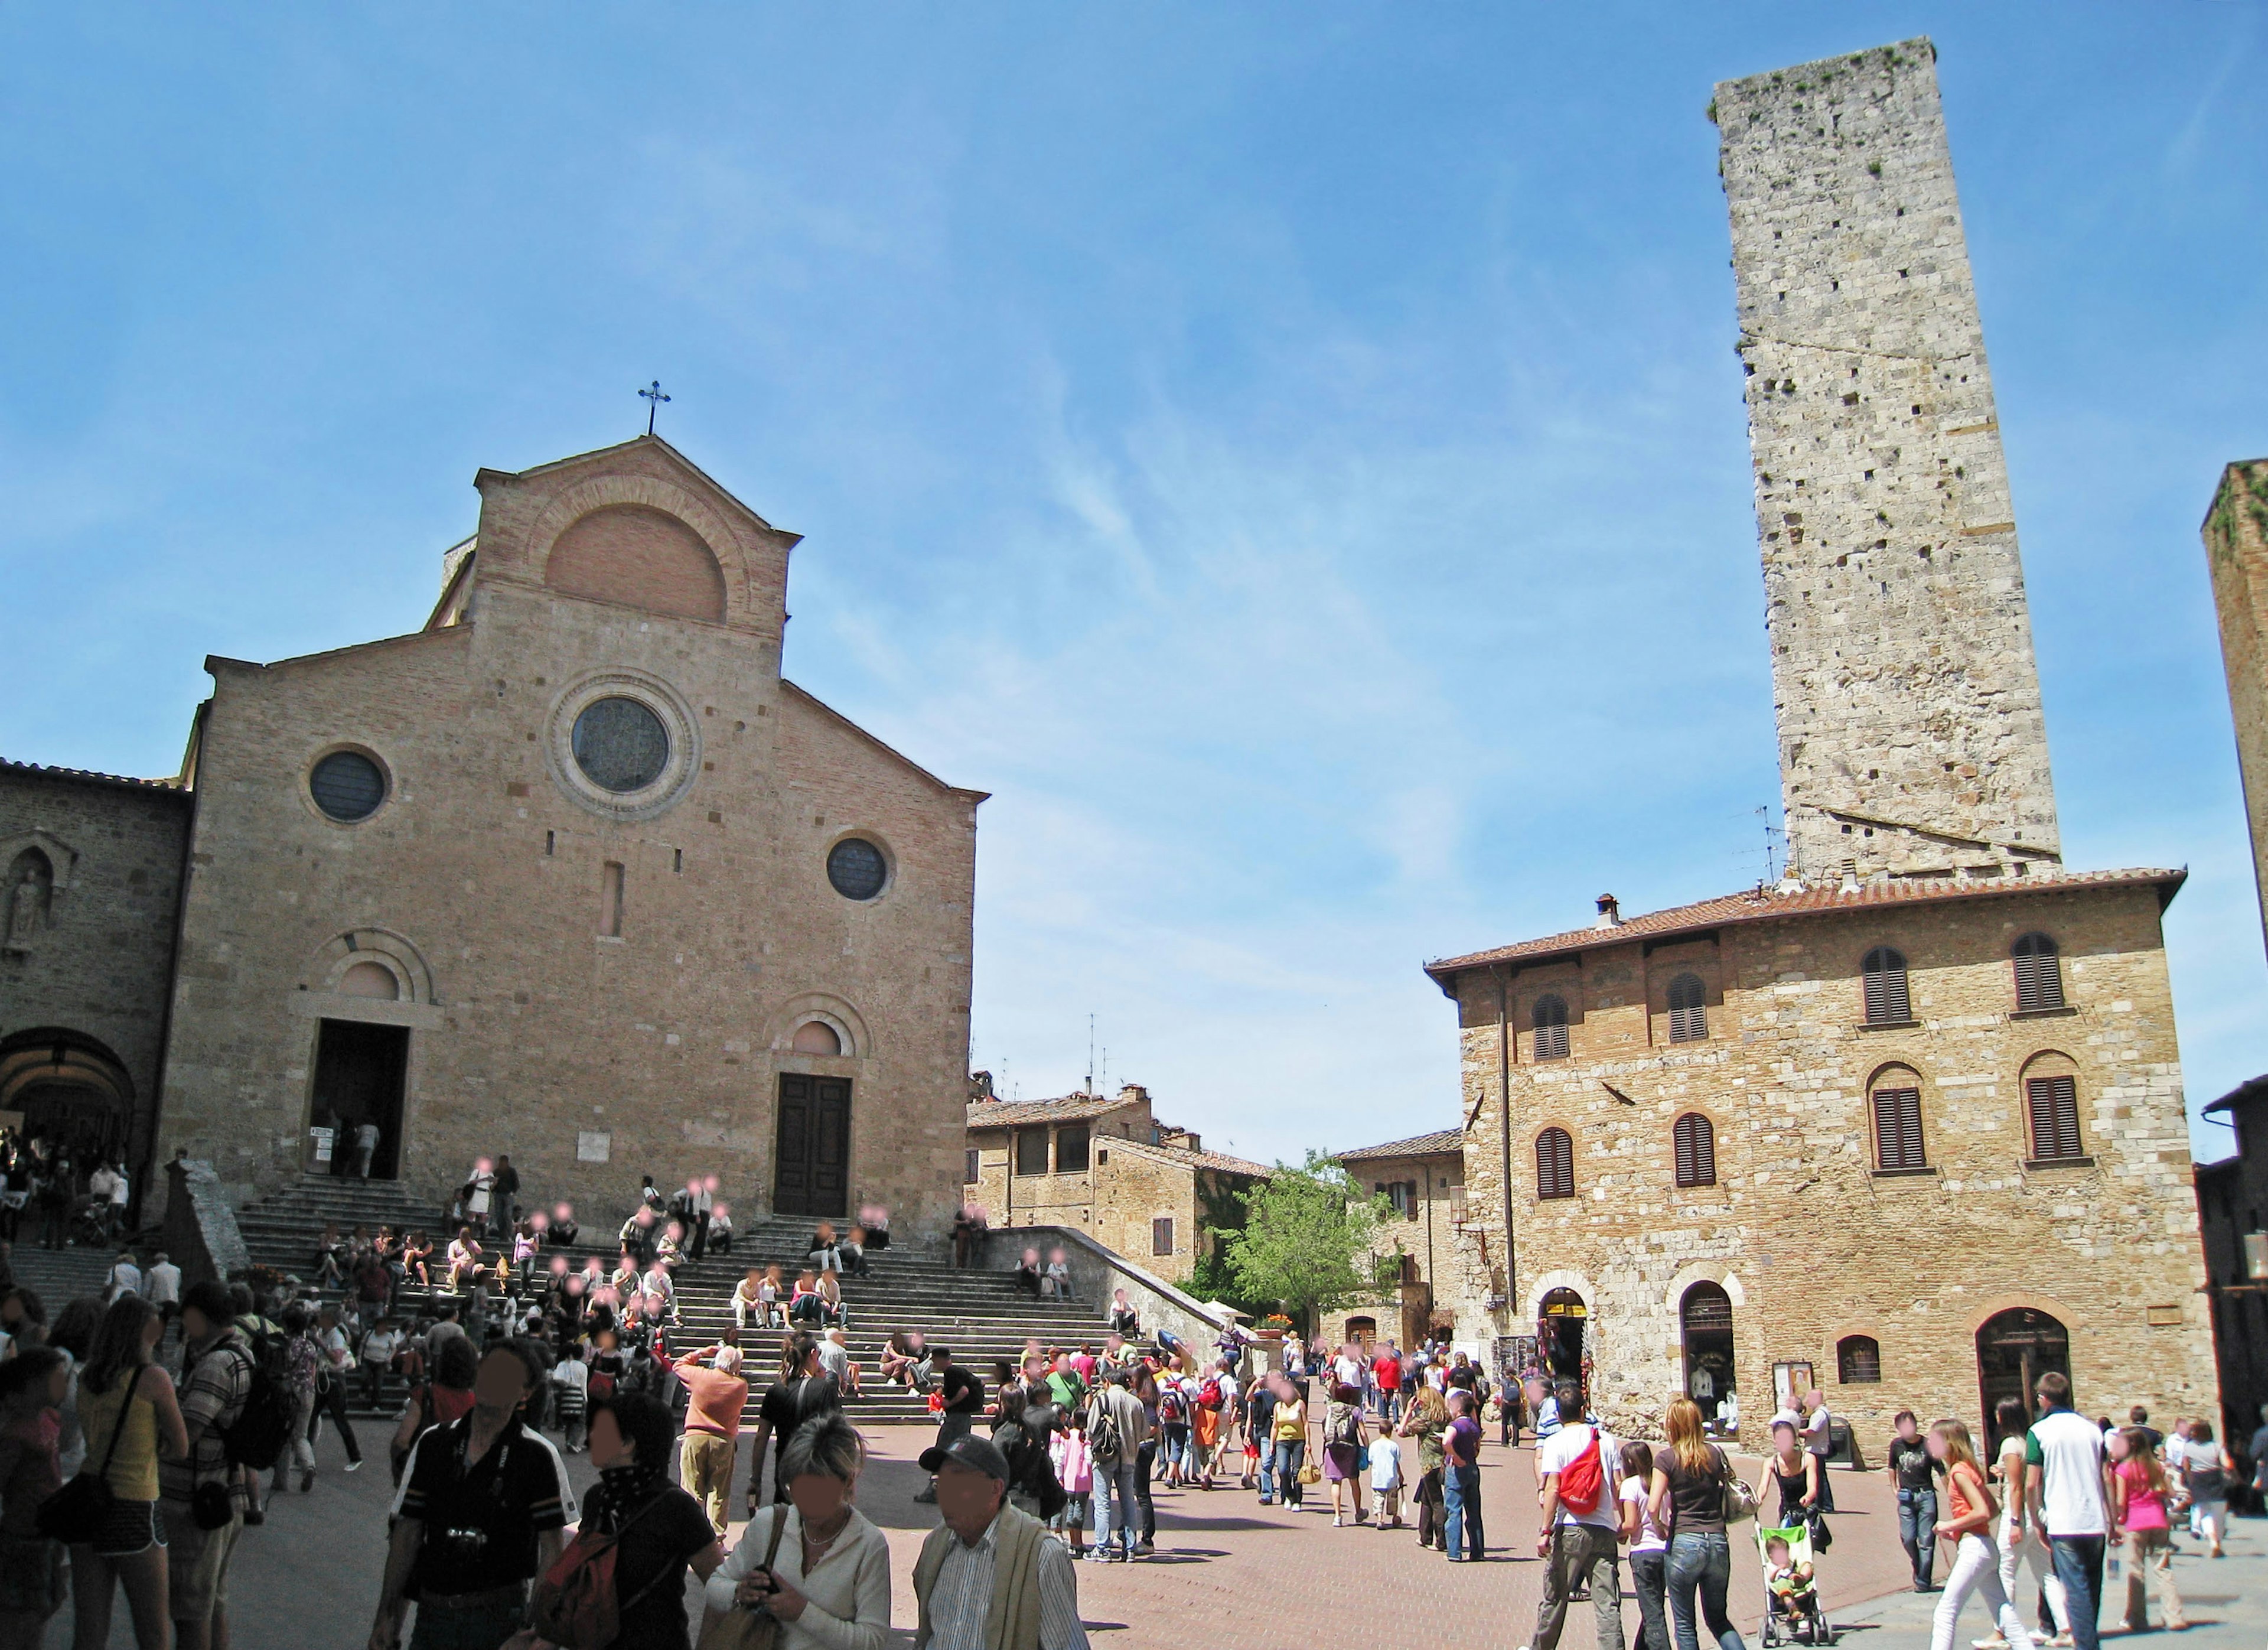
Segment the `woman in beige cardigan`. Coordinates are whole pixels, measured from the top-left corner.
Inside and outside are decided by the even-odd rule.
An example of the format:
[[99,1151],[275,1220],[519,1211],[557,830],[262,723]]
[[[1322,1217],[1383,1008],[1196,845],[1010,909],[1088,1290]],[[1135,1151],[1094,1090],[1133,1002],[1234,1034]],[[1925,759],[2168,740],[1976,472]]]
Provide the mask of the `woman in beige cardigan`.
[[[763,1508],[752,1518],[739,1543],[706,1583],[707,1612],[711,1618],[736,1609],[767,1608],[783,1624],[778,1650],[880,1650],[888,1637],[891,1609],[889,1553],[885,1535],[851,1504],[865,1455],[863,1440],[839,1411],[805,1423],[789,1444],[779,1469],[789,1487],[790,1504]],[[786,1520],[775,1547],[774,1521]]]

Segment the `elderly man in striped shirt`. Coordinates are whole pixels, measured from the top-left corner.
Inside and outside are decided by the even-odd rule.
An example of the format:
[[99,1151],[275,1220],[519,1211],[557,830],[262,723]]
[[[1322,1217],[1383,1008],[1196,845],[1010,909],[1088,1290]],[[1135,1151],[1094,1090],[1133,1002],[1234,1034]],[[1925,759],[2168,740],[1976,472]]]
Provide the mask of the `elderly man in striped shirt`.
[[1038,1521],[1006,1501],[1011,1470],[1005,1455],[987,1440],[970,1433],[924,1452],[919,1464],[936,1476],[938,1503],[945,1521],[926,1538],[917,1563],[914,1580],[919,1615],[916,1650],[1090,1650],[1078,1609],[1075,1566],[1066,1548]]

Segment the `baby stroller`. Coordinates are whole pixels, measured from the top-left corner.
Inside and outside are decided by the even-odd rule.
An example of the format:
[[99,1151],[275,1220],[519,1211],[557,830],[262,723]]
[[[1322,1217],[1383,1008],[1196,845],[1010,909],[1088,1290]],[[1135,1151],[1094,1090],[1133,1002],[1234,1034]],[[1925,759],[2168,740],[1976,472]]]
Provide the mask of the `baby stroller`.
[[[1807,1522],[1786,1528],[1767,1528],[1758,1520],[1755,1536],[1766,1584],[1767,1605],[1758,1634],[1763,1645],[1770,1647],[1800,1641],[1809,1646],[1832,1646],[1836,1636],[1817,1590],[1809,1526]],[[1776,1567],[1770,1548],[1776,1539],[1787,1543],[1787,1562],[1803,1579],[1791,1589],[1784,1580],[1777,1591],[1771,1580]]]

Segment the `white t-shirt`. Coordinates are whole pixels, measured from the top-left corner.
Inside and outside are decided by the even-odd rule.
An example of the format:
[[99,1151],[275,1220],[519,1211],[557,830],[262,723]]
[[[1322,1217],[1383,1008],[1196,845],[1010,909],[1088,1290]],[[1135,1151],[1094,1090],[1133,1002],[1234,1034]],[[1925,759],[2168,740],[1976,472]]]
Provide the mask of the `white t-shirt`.
[[142,1286],[143,1278],[140,1269],[130,1261],[121,1261],[114,1266],[110,1277],[114,1298],[131,1293],[139,1293]]
[[847,1347],[828,1340],[821,1340],[817,1348],[820,1361],[823,1369],[841,1382],[847,1382],[850,1359]]
[[406,1339],[400,1331],[388,1330],[375,1330],[364,1337],[362,1351],[362,1360],[365,1366],[381,1369],[388,1366]]
[[123,1208],[130,1200],[130,1184],[129,1176],[122,1170],[114,1175],[110,1193],[110,1202],[114,1206]]
[[1637,1503],[1639,1514],[1638,1536],[1631,1542],[1631,1553],[1666,1551],[1667,1542],[1663,1532],[1654,1524],[1648,1507],[1650,1491],[1648,1480],[1641,1476],[1624,1479],[1620,1494],[1623,1504]]
[[2045,1413],[2029,1430],[2026,1458],[2040,1477],[2042,1517],[2049,1536],[2100,1536],[2108,1534],[2101,1478],[2105,1450],[2100,1428],[2068,1409]]
[[1828,1455],[1831,1447],[1831,1417],[1823,1405],[1801,1424],[1807,1449],[1813,1455],[1822,1457]]
[[1399,1444],[1391,1434],[1373,1439],[1368,1446],[1373,1491],[1380,1495],[1398,1489],[1401,1483],[1401,1469]]
[[2173,1463],[2176,1470],[2184,1462],[2191,1470],[2199,1472],[2222,1471],[2220,1445],[2216,1442],[2201,1442],[2191,1440],[2179,1440],[2169,1443],[2168,1455],[2172,1455],[2176,1447],[2181,1453]]
[[558,1387],[571,1389],[579,1394],[587,1394],[589,1374],[588,1366],[578,1358],[570,1358],[556,1365],[551,1374],[552,1382]]
[[156,1304],[179,1304],[181,1274],[180,1268],[168,1262],[160,1262],[148,1269],[144,1279],[148,1298]]
[[1578,1514],[1562,1502],[1559,1519],[1610,1529],[1619,1527],[1619,1512],[1611,1486],[1617,1451],[1613,1439],[1580,1421],[1567,1424],[1536,1447],[1535,1467],[1539,1478],[1563,1471],[1587,1449],[1594,1435],[1599,1441],[1602,1486],[1597,1504],[1588,1513]]

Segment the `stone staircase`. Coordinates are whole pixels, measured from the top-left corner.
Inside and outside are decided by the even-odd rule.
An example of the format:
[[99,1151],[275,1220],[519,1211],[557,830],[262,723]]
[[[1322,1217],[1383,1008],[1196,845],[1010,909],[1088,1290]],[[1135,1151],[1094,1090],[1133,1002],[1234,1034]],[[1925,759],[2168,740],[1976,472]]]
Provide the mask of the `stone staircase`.
[[[32,1289],[39,1297],[51,1325],[63,1305],[80,1297],[100,1299],[116,1259],[116,1249],[71,1247],[55,1252],[40,1249],[33,1243],[18,1241],[13,1249],[11,1263],[17,1285]],[[146,1260],[150,1252],[137,1246],[137,1250]]]
[[[1100,1344],[1106,1329],[1101,1301],[1035,1301],[1023,1294],[1007,1272],[959,1271],[935,1255],[892,1248],[869,1256],[870,1277],[843,1278],[850,1356],[863,1368],[865,1396],[845,1403],[857,1425],[931,1424],[924,1403],[879,1381],[880,1353],[893,1330],[918,1330],[992,1386],[994,1359],[1018,1359],[1028,1337],[1050,1344]],[[238,1222],[254,1263],[298,1276],[313,1288],[317,1249],[326,1220],[350,1234],[356,1226],[420,1227],[439,1238],[442,1212],[386,1182],[310,1178],[239,1212]],[[790,1278],[804,1265],[813,1220],[760,1216],[738,1223],[731,1255],[682,1264],[676,1276],[681,1322],[671,1334],[672,1351],[681,1352],[715,1343],[732,1322],[730,1294],[747,1268],[777,1261]],[[776,1374],[779,1334],[751,1330],[741,1337],[753,1391],[744,1420],[754,1426],[757,1401]],[[603,1240],[543,1251],[542,1265],[561,1254],[578,1270],[593,1256],[610,1267],[615,1258],[612,1232],[586,1234]],[[350,1389],[354,1413],[394,1412],[404,1391],[398,1378],[384,1382],[375,1407],[359,1374]],[[405,1317],[430,1310],[434,1299],[454,1300],[446,1290],[423,1291],[410,1285],[397,1294],[394,1309]]]

